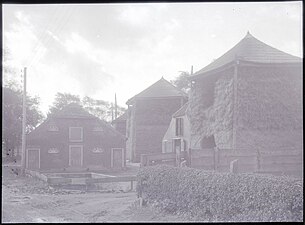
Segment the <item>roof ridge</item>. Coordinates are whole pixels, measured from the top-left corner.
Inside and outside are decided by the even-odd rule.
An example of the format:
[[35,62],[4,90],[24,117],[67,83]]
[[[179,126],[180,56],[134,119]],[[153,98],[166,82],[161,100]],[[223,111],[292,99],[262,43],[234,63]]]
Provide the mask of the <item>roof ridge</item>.
[[139,93],[135,95],[126,102],[126,104],[130,104],[128,103],[135,99],[133,98],[142,97],[152,98],[157,97],[173,97],[177,96],[177,97],[181,96],[183,97],[187,97],[187,94],[175,86],[163,77],[160,78],[162,79],[160,79],[143,90]]
[[280,50],[267,44],[260,40],[255,37],[248,31],[245,37],[218,58],[192,75],[192,76],[196,76],[203,73],[214,70],[237,60],[241,59],[245,61],[261,63],[286,63],[301,62],[302,58],[295,56]]

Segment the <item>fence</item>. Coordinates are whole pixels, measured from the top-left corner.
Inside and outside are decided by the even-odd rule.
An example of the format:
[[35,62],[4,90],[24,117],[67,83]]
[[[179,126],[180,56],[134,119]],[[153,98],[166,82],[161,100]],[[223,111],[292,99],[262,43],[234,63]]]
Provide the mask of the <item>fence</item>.
[[141,167],[153,165],[158,164],[164,164],[171,165],[175,166],[176,164],[176,153],[158,153],[156,154],[142,154],[141,157]]
[[[209,170],[214,170],[224,172],[230,172],[230,165],[232,170],[236,172],[251,172],[266,173],[281,174],[303,176],[302,172],[303,170],[303,153],[301,149],[300,150],[289,148],[285,149],[263,150],[255,150],[251,151],[247,149],[190,149],[189,152],[190,163],[189,166],[195,168],[199,168]],[[232,166],[235,168],[233,170]]]
[[[279,149],[257,150],[243,149],[223,149],[213,148],[211,149],[190,149],[186,152],[181,152],[181,158],[185,159],[184,163],[190,167],[208,170],[214,170],[222,172],[243,172],[245,173],[250,172],[279,174],[303,176],[303,150],[291,148]],[[145,154],[141,155],[141,167],[158,164],[166,164],[176,166],[181,166],[180,161],[177,157],[176,153],[161,153],[159,154]]]

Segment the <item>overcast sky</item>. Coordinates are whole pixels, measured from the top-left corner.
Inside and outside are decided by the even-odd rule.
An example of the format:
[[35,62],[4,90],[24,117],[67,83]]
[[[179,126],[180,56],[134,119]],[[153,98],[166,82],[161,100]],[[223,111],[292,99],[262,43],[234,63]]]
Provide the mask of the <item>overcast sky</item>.
[[20,70],[24,67],[28,67],[28,77],[27,87],[29,95],[39,95],[41,102],[41,109],[45,114],[54,99],[56,92],[65,92],[114,102],[114,93],[117,93],[118,104],[126,107],[126,101],[158,80],[163,76],[167,80],[173,79],[182,71],[190,71],[192,64],[195,72],[199,70],[223,54],[243,38],[249,30],[254,37],[278,49],[297,56],[302,56],[302,2],[260,3],[253,3],[225,3],[127,4],[27,5],[11,4],[3,5],[3,46],[8,49],[11,55],[10,64],[18,69],[18,79],[20,83]]

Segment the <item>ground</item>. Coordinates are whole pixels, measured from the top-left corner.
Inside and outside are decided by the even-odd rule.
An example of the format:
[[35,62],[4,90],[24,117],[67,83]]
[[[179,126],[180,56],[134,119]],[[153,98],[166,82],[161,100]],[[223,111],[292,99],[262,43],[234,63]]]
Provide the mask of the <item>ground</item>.
[[115,190],[113,189],[87,192],[78,190],[68,190],[52,188],[42,181],[29,176],[23,177],[15,174],[11,167],[7,166],[2,166],[2,214],[1,218],[3,223],[34,222],[65,222],[69,223],[74,222],[122,222],[161,221],[182,221],[179,217],[165,214],[151,207],[140,207],[138,198],[135,191],[131,191],[125,192],[121,190]]

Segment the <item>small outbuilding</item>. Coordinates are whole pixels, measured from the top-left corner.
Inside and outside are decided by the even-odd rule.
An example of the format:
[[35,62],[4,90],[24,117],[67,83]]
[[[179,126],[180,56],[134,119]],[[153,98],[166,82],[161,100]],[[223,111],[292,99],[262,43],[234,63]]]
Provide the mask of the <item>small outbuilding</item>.
[[190,145],[190,125],[188,116],[186,114],[186,110],[188,106],[188,103],[185,103],[179,110],[173,114],[171,121],[162,141],[162,153],[178,152],[176,151],[182,152],[187,151]]
[[115,169],[121,169],[126,166],[125,159],[125,137],[110,125],[89,113],[79,105],[72,103],[62,109],[58,112],[51,115],[40,125],[37,128],[27,135],[26,144],[26,168],[30,170],[43,171],[71,171]]

